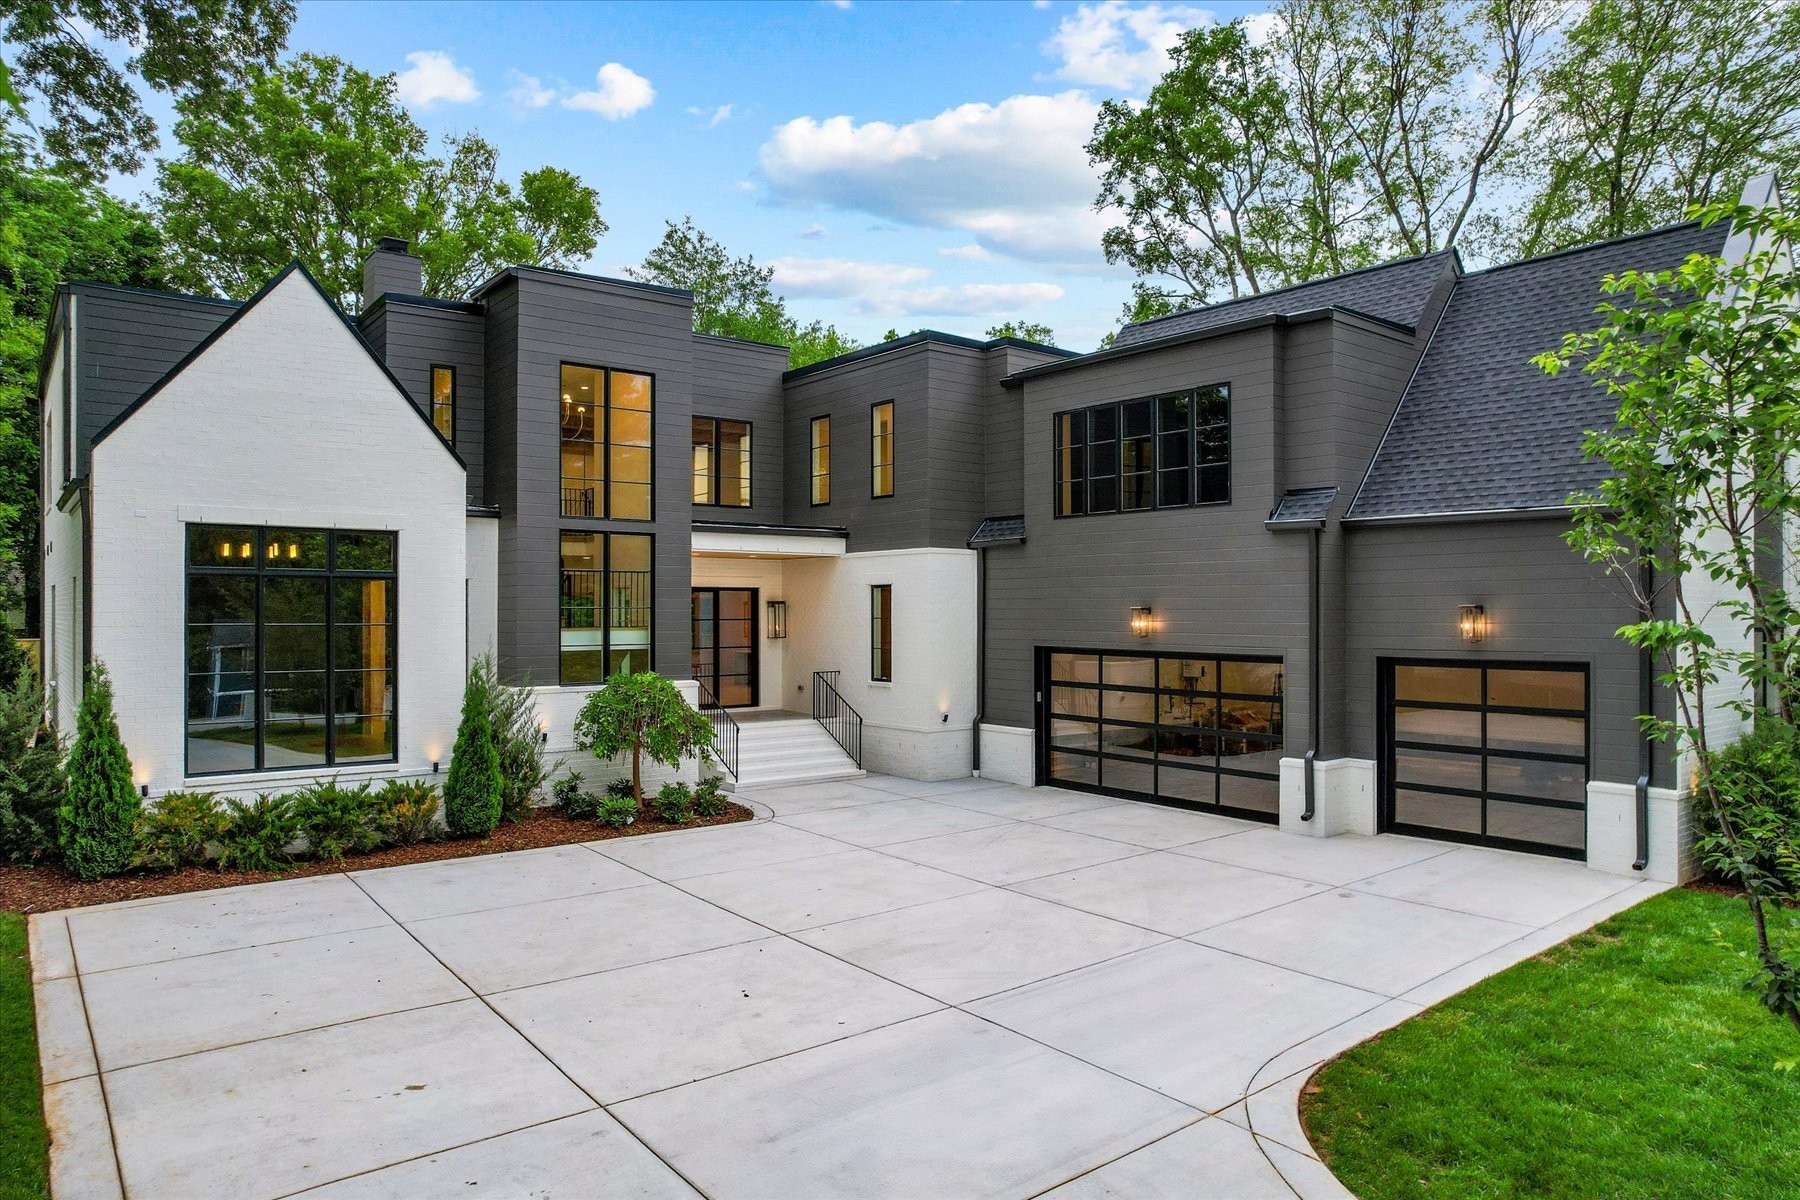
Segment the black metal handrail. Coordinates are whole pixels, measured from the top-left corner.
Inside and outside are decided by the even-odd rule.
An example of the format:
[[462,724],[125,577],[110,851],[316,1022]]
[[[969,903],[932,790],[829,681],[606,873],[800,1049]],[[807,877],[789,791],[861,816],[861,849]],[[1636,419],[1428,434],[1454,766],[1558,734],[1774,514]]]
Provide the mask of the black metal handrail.
[[697,681],[699,690],[700,710],[710,721],[714,735],[714,748],[713,755],[730,775],[735,783],[738,778],[738,756],[740,728],[737,722],[719,702],[704,681]]
[[840,673],[836,671],[817,672],[813,672],[812,702],[812,718],[822,726],[860,769],[862,765],[862,740],[863,718],[841,695],[836,686]]

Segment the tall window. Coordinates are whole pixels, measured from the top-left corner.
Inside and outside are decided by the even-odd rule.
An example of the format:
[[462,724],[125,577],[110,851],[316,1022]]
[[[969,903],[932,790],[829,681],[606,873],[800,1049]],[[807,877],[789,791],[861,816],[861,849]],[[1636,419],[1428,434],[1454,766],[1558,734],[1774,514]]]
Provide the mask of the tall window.
[[446,440],[454,442],[455,406],[455,370],[453,366],[433,365],[431,369],[431,423]]
[[601,368],[564,364],[561,369],[561,440],[562,512],[564,516],[649,520],[652,514],[652,460],[653,382],[651,376]]
[[1222,385],[1057,413],[1054,419],[1054,505],[1058,517],[1225,503],[1230,501],[1230,412],[1228,387]]
[[693,496],[694,504],[749,508],[751,502],[751,424],[747,422],[695,416],[692,422]]
[[187,528],[186,699],[186,767],[190,776],[394,760],[396,751],[396,535],[390,532],[358,532],[191,524]]
[[872,497],[888,497],[894,495],[894,401],[876,403],[872,409]]
[[811,504],[815,506],[825,505],[830,502],[830,416],[822,416],[811,419]]
[[565,684],[595,684],[618,672],[637,673],[652,669],[653,541],[649,535],[563,532],[561,538],[560,643],[560,681]]
[[892,587],[884,584],[871,586],[871,681],[892,681]]

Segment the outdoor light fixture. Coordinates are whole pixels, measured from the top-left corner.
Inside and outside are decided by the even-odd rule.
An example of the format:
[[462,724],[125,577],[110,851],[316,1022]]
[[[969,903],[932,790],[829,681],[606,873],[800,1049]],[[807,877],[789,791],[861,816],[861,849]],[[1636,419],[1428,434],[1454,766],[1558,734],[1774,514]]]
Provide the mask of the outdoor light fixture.
[[785,600],[768,600],[767,605],[767,636],[771,639],[785,639],[787,635],[786,623],[787,617],[787,606]]
[[435,759],[432,763],[432,772],[434,775],[439,773],[439,762]]
[[140,784],[140,795],[144,798],[148,799],[150,790],[148,783]]
[[1152,630],[1152,610],[1148,607],[1134,607],[1130,608],[1130,629],[1133,635],[1139,638],[1148,638]]
[[1458,629],[1462,640],[1471,644],[1483,641],[1487,631],[1487,620],[1483,606],[1476,604],[1459,605]]

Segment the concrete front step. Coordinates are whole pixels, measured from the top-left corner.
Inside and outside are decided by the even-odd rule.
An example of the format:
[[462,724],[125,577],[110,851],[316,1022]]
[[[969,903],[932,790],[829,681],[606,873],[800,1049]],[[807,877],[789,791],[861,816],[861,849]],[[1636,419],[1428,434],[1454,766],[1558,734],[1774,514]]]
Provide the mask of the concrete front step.
[[742,724],[739,731],[737,787],[756,787],[860,777],[864,774],[823,727],[808,717],[790,720],[749,721]]

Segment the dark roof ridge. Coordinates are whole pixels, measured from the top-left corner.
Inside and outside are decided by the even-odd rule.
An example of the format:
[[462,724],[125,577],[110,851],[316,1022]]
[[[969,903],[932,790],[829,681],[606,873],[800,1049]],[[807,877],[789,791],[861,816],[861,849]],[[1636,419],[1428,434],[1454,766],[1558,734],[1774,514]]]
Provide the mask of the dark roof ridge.
[[217,297],[87,279],[64,280],[58,287],[65,289],[76,287],[96,288],[167,299],[177,299],[224,306],[242,307],[246,302],[221,297]]
[[1082,353],[1011,337],[984,340],[928,329],[922,329],[898,338],[874,343],[840,355],[786,371],[782,377],[787,380],[868,359],[882,354],[933,343],[967,349],[986,351],[1005,346],[1015,346],[1053,353],[1066,357],[1082,357]]
[[506,278],[515,277],[521,273],[534,273],[594,283],[604,284],[692,300],[695,294],[690,290],[658,284],[565,269],[525,264],[513,264],[500,269],[471,293],[471,299],[482,296]]
[[1466,278],[1483,277],[1515,268],[1533,265],[1662,235],[1690,228],[1698,228],[1704,223],[1698,219],[1691,219],[1629,234],[1625,234],[1600,241],[1590,242],[1504,263],[1496,264],[1466,273]]
[[1263,299],[1299,289],[1446,255],[1456,256],[1460,268],[1460,255],[1453,245],[1444,249],[1403,256],[1345,271],[1316,277],[1294,283],[1189,308],[1136,322],[1128,322],[1123,328],[1144,328],[1165,321],[1204,311],[1215,310],[1244,302]]

